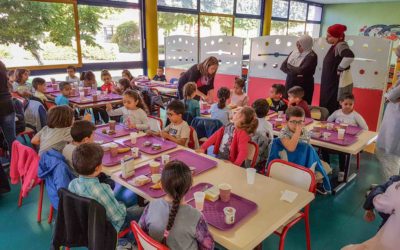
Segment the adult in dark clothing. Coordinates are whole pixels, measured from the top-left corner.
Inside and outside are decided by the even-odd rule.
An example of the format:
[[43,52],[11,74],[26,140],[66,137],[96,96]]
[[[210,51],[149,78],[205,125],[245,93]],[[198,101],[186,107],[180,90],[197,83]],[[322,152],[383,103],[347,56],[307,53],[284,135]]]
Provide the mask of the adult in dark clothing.
[[0,127],[4,134],[7,143],[10,151],[12,143],[16,138],[15,117],[16,116],[14,107],[11,94],[9,90],[8,83],[8,79],[7,74],[6,67],[3,62],[0,61],[0,119]]
[[195,82],[197,86],[197,95],[195,99],[199,100],[201,98],[209,103],[213,102],[213,98],[214,80],[218,67],[219,63],[216,57],[211,56],[206,59],[201,63],[194,65],[188,70],[179,78],[178,85],[178,89],[179,99],[184,99],[183,94],[183,87],[189,82]]
[[327,35],[326,39],[328,43],[332,45],[324,58],[322,72],[321,81],[320,102],[320,106],[328,109],[331,114],[340,107],[338,100],[340,97],[341,93],[352,93],[352,85],[353,84],[339,87],[340,74],[350,69],[350,65],[354,59],[354,53],[350,49],[348,45],[344,40],[346,35],[344,33],[347,29],[346,25],[336,24],[329,27],[327,31]]
[[[286,83],[286,92],[290,89],[295,86],[299,86],[303,88],[305,94],[303,99],[310,105],[311,105],[314,89],[314,75],[318,60],[317,54],[312,50],[313,44],[313,39],[308,35],[302,35],[298,40],[296,44],[297,49],[290,53],[290,54],[286,59],[281,66],[282,71],[287,74]],[[286,96],[287,99],[287,93]]]

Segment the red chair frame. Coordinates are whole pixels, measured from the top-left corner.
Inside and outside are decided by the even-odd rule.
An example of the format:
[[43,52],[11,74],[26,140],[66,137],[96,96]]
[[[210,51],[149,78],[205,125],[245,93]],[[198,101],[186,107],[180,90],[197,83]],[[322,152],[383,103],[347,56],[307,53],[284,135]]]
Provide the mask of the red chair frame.
[[153,239],[144,232],[140,227],[136,221],[132,221],[130,225],[131,225],[131,231],[132,231],[134,235],[138,246],[138,250],[144,250],[143,246],[141,244],[140,238],[144,239],[148,244],[154,247],[158,250],[168,250],[170,249],[166,246]]
[[255,148],[255,150],[252,161],[251,162],[251,168],[254,168],[257,162],[257,160],[259,152],[259,148],[258,144],[254,143],[256,142],[250,141],[247,143],[251,145]]
[[157,120],[160,125],[160,128],[163,129],[163,122],[161,118],[154,116],[149,115],[148,117],[152,119],[153,119]]

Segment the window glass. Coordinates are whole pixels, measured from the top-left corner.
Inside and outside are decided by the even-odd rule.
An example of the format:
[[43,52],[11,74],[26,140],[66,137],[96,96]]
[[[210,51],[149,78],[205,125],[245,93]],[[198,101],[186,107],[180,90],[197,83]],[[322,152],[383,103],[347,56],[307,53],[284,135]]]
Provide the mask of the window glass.
[[157,3],[160,6],[174,7],[183,8],[196,9],[197,7],[197,0],[158,0]]
[[307,23],[306,28],[306,33],[312,37],[314,38],[318,38],[320,35],[320,24]]
[[237,1],[237,3],[236,12],[242,14],[260,15],[261,9],[261,1],[259,0],[247,0],[245,1]]
[[311,5],[309,5],[308,14],[307,20],[308,19],[310,21],[321,21],[322,11],[322,7]]
[[270,35],[287,35],[287,22],[285,21],[278,21],[272,20],[271,23],[271,28]]
[[303,22],[290,22],[289,20],[288,25],[288,35],[292,35],[299,36],[304,35],[305,31],[305,23]]
[[251,38],[260,36],[260,25],[261,21],[258,19],[237,18],[236,18],[235,21],[235,28],[234,33],[235,31],[235,36],[245,38],[244,43],[243,54],[246,55],[250,54],[250,50]]
[[229,17],[214,16],[200,15],[200,36],[203,37],[212,36],[223,35],[232,36],[233,34],[233,18]]
[[288,16],[288,1],[286,0],[273,0],[272,9],[272,17],[287,18]]
[[290,10],[289,19],[292,20],[304,21],[306,20],[307,10],[307,4],[302,2],[292,1],[290,3]]
[[200,10],[201,12],[214,13],[229,14],[233,14],[234,0],[200,0]]
[[139,3],[139,0],[112,0],[110,1],[119,2],[124,2],[135,3]]

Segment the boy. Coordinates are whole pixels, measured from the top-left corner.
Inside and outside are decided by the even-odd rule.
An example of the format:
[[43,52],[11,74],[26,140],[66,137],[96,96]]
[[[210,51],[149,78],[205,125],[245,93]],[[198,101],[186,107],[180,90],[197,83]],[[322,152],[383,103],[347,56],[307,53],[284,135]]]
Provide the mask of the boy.
[[288,94],[289,106],[295,106],[300,107],[304,110],[305,116],[305,117],[310,118],[311,118],[311,114],[306,101],[302,99],[304,96],[304,89],[298,86],[294,86],[288,90]]
[[165,76],[164,73],[163,67],[158,67],[157,69],[157,73],[154,77],[153,80],[158,81],[162,81],[166,82],[167,81]]
[[189,140],[190,132],[190,128],[186,121],[183,120],[183,115],[185,111],[184,104],[178,100],[173,100],[167,107],[167,116],[171,123],[166,127],[165,126],[164,130],[159,134],[164,138],[172,141],[178,144],[183,146],[187,146]]
[[92,143],[87,143],[78,146],[73,152],[72,158],[73,166],[76,171],[79,175],[79,177],[71,181],[68,188],[69,190],[77,195],[93,199],[100,203],[105,209],[107,218],[112,224],[117,232],[119,232],[125,221],[127,213],[125,205],[121,204],[115,199],[113,191],[109,185],[99,182],[97,176],[101,173],[102,165],[101,165],[104,152],[100,145]]
[[67,67],[67,74],[68,74],[66,78],[66,82],[72,83],[74,82],[79,83],[79,79],[80,80],[75,74],[76,74],[76,68],[73,66],[71,65]]
[[267,100],[263,99],[259,99],[254,102],[252,106],[256,113],[258,121],[258,126],[256,132],[270,139],[271,141],[273,138],[273,127],[271,123],[267,121],[266,117],[269,111],[269,106]]
[[55,102],[57,106],[68,105],[69,105],[69,101],[68,98],[70,94],[71,88],[71,84],[67,82],[61,82],[59,86],[60,88],[60,95],[59,95],[55,98]]
[[36,97],[42,101],[43,104],[46,101],[48,101],[48,99],[45,95],[44,93],[46,90],[46,83],[44,79],[42,78],[34,78],[32,82],[33,87],[35,90],[34,97]]
[[283,99],[283,96],[285,92],[285,86],[281,84],[273,84],[270,90],[270,97],[268,98],[267,99],[270,109],[276,112],[281,111],[286,111],[287,107],[287,105]]
[[284,147],[290,152],[295,152],[298,142],[301,141],[309,144],[310,138],[310,134],[304,127],[304,123],[305,113],[303,109],[299,107],[293,106],[295,107],[289,107],[286,112],[287,125],[281,130],[279,137]]

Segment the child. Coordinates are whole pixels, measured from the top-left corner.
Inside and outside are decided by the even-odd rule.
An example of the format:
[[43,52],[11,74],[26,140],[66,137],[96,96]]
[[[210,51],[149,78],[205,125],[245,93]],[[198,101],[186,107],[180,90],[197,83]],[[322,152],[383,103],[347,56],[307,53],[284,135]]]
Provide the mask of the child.
[[70,133],[71,127],[73,123],[74,119],[74,113],[72,109],[68,106],[57,106],[49,110],[47,120],[47,126],[43,127],[32,139],[32,144],[40,146],[39,151],[39,155],[40,155],[47,150],[53,148],[61,152],[65,145],[72,140]]
[[55,102],[57,106],[67,105],[67,106],[69,105],[69,101],[68,96],[69,98],[70,94],[72,88],[70,83],[66,82],[61,82],[59,85],[60,91],[60,95],[59,95],[55,98]]
[[235,81],[234,88],[235,89],[231,90],[231,101],[230,106],[233,110],[233,108],[247,106],[248,104],[248,98],[247,94],[243,92],[243,88],[245,87],[245,81],[241,78],[236,78]]
[[304,89],[299,86],[295,86],[288,90],[288,94],[289,106],[296,106],[300,107],[304,110],[305,114],[305,117],[310,118],[311,118],[311,114],[306,101],[304,99],[303,101],[304,93]]
[[191,206],[186,204],[184,198],[186,194],[191,188],[193,180],[189,167],[184,163],[180,161],[172,161],[167,164],[162,172],[161,179],[161,186],[167,195],[163,198],[158,199],[151,201],[144,211],[139,223],[140,227],[154,239],[168,246],[169,249],[182,250],[192,249],[195,250],[199,249],[208,250],[214,249],[214,241],[212,236],[208,230],[207,224],[201,212]]
[[327,120],[328,122],[343,123],[350,125],[357,126],[365,130],[368,130],[368,126],[363,118],[359,113],[354,110],[354,103],[355,99],[353,94],[345,94],[341,96],[339,101],[342,108],[338,110],[336,110],[332,115],[331,114]]
[[122,95],[126,90],[131,89],[130,82],[128,79],[124,78],[123,78],[118,81],[117,89],[116,87],[114,90],[114,92],[118,94]]
[[25,69],[17,69],[15,72],[15,81],[13,84],[13,91],[16,92],[25,97],[26,96],[30,96],[32,93],[32,88],[31,84],[27,82],[28,79],[30,74],[29,70]]
[[112,109],[112,105],[109,103],[106,104],[106,109],[109,116],[123,116],[124,123],[128,125],[128,127],[132,129],[135,128],[139,130],[145,130],[149,128],[149,121],[146,112],[144,111],[145,107],[142,99],[139,94],[135,91],[131,90],[126,90],[123,95],[123,107],[118,108],[114,110]]
[[33,87],[35,90],[34,97],[36,97],[40,99],[43,103],[46,101],[48,101],[48,99],[45,95],[44,93],[46,90],[46,83],[44,79],[42,78],[34,78],[32,82]]
[[9,70],[8,72],[7,70],[8,82],[11,86],[12,88],[12,86],[15,81],[15,70]]
[[97,89],[97,84],[95,76],[93,72],[91,71],[85,71],[83,77],[83,87],[89,87],[93,89]]
[[273,84],[270,90],[270,97],[266,99],[270,107],[270,109],[276,112],[281,111],[285,112],[287,108],[287,105],[283,98],[283,96],[285,93],[285,86],[281,84]]
[[72,157],[73,167],[79,175],[79,177],[71,181],[68,187],[68,190],[80,196],[86,197],[98,201],[105,209],[107,217],[118,233],[124,224],[126,217],[126,207],[115,199],[113,192],[109,185],[102,183],[100,183],[97,177],[101,172],[102,168],[102,160],[104,152],[100,145],[92,143],[87,143],[78,146],[74,151]]
[[183,120],[183,115],[185,111],[184,105],[181,101],[177,100],[173,100],[167,107],[167,116],[171,123],[166,127],[165,126],[164,130],[159,134],[164,138],[172,141],[178,144],[183,146],[187,146],[189,140],[190,134],[190,128],[186,121]]
[[200,116],[200,106],[199,101],[194,99],[194,98],[196,95],[197,87],[195,83],[193,82],[188,82],[184,87],[183,91],[184,95],[184,100],[183,100],[185,107],[186,111],[191,113],[192,117],[194,118]]
[[256,132],[261,134],[261,135],[266,137],[270,139],[271,140],[274,138],[273,133],[273,127],[271,123],[267,121],[266,116],[267,116],[269,111],[269,107],[268,102],[264,99],[257,99],[253,104],[252,106],[256,113],[258,122],[258,126]]
[[229,122],[231,110],[230,109],[226,104],[227,101],[230,97],[230,91],[229,89],[225,87],[221,87],[218,91],[217,93],[218,103],[212,104],[210,110],[211,118],[220,120],[224,126],[228,124]]
[[303,109],[297,106],[293,106],[288,108],[286,112],[287,125],[281,130],[279,137],[282,143],[286,149],[290,152],[295,152],[298,142],[301,141],[307,143],[309,143],[311,136],[309,132],[304,128],[304,123],[305,113]]
[[164,71],[163,67],[158,67],[157,69],[157,73],[153,78],[153,80],[158,81],[162,81],[166,82],[167,81],[165,75],[164,76]]
[[76,74],[76,68],[74,66],[70,65],[67,68],[67,74],[68,74],[66,78],[66,82],[72,83],[77,82],[75,83],[79,83],[79,79],[80,80],[75,74]]
[[251,140],[250,136],[256,131],[258,125],[258,121],[256,117],[255,111],[249,107],[243,107],[237,112],[233,115],[233,121],[225,126],[221,128],[210,137],[201,147],[197,152],[203,153],[212,145],[214,145],[214,154],[216,154],[218,158],[228,160],[238,166],[242,166],[247,157],[248,153],[247,143]]
[[103,86],[102,84],[101,89],[103,92],[110,93],[113,91],[115,85],[112,79],[111,75],[108,70],[102,70],[101,75],[101,79],[103,82]]
[[135,81],[134,80],[134,78],[131,73],[128,69],[124,69],[122,72],[122,78],[124,78],[128,80],[129,80],[129,82]]

